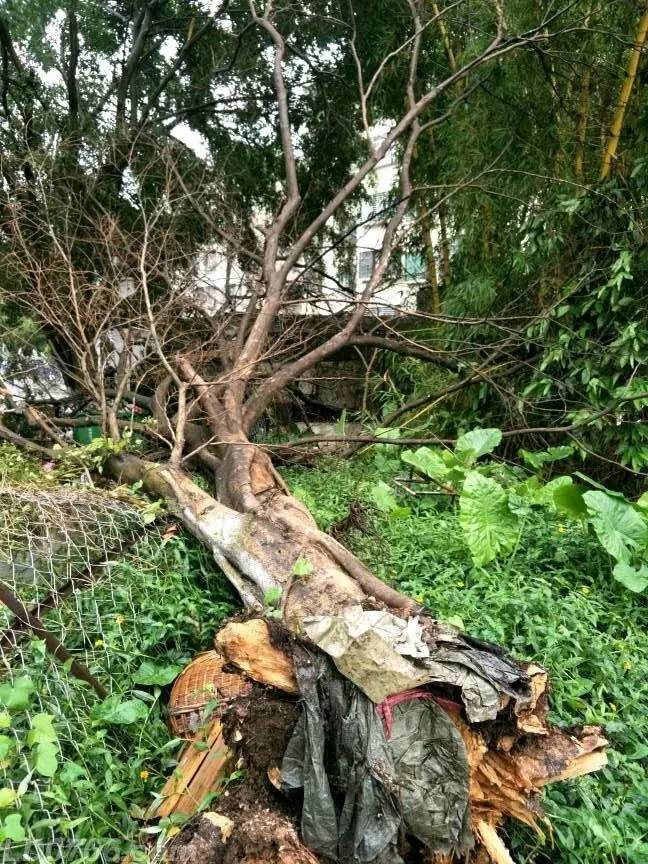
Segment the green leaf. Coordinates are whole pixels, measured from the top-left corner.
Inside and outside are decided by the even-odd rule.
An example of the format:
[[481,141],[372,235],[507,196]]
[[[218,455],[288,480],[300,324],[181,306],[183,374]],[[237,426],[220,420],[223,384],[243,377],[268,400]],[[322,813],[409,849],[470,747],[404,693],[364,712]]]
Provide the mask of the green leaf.
[[96,706],[92,713],[94,720],[112,725],[129,725],[145,719],[149,713],[146,705],[142,700],[134,699],[122,701],[120,695],[113,695],[104,700],[100,705]]
[[648,586],[648,569],[645,565],[638,569],[636,569],[623,561],[618,561],[613,570],[614,578],[632,592],[637,593],[643,592]]
[[180,673],[183,667],[176,664],[157,664],[148,660],[144,660],[133,678],[133,683],[141,685],[153,685],[162,687],[172,682]]
[[519,454],[522,459],[535,470],[540,470],[545,464],[554,462],[568,457],[572,455],[574,451],[573,447],[569,445],[564,445],[549,448],[543,451],[529,451],[524,449],[520,449]]
[[587,508],[583,497],[584,493],[581,487],[571,484],[559,485],[554,491],[553,496],[554,504],[558,510],[567,514],[572,518],[577,519],[581,518],[587,515]]
[[11,711],[16,711],[28,709],[32,696],[36,690],[32,679],[28,676],[23,676],[16,679],[13,683],[7,682],[0,684],[0,701],[5,707]]
[[398,504],[391,488],[385,481],[380,480],[369,488],[367,491],[370,499],[377,509],[389,513],[397,508]]
[[423,446],[415,450],[406,450],[401,453],[401,460],[407,464],[411,465],[420,473],[435,480],[441,480],[445,478],[449,470],[439,451]]
[[311,562],[304,558],[299,557],[293,566],[292,571],[295,576],[300,577],[305,577],[309,575],[313,572],[313,566]]
[[36,750],[35,770],[42,776],[50,778],[54,776],[58,767],[58,745],[53,742],[46,741],[38,744]]
[[485,564],[494,559],[499,553],[508,551],[513,548],[517,539],[519,527],[518,519],[509,509],[507,493],[496,481],[475,471],[470,471],[467,475],[459,501],[459,519],[467,545],[476,564]]
[[0,762],[4,761],[7,757],[10,751],[14,744],[14,739],[7,735],[0,734]]
[[11,719],[10,715],[6,712],[0,712],[0,729],[7,729],[11,727]]
[[42,713],[34,715],[31,719],[31,728],[27,735],[27,743],[31,748],[34,744],[50,742],[56,742],[58,738],[57,734],[53,727],[54,716],[49,714]]
[[644,518],[627,502],[600,491],[589,491],[583,494],[583,498],[590,516],[590,521],[602,546],[616,559],[628,563],[631,556],[631,550],[644,549],[648,541],[648,526]]
[[268,589],[265,593],[263,600],[264,606],[271,607],[276,607],[280,604],[282,595],[282,591],[281,587],[276,587]]
[[546,484],[541,484],[536,477],[532,477],[520,486],[516,487],[516,492],[532,505],[541,506],[553,506],[555,502],[554,496],[559,489],[572,485],[573,481],[571,477],[562,475],[554,478]]
[[0,788],[0,809],[5,809],[12,806],[16,800],[18,796],[15,790],[9,787]]
[[648,491],[645,491],[639,498],[635,503],[639,507],[643,509],[648,509]]
[[460,436],[457,440],[455,446],[455,453],[458,459],[467,465],[471,465],[481,456],[491,453],[500,443],[502,439],[502,431],[496,428],[488,428],[484,429],[478,428],[470,431]]
[[4,821],[1,831],[3,838],[16,842],[21,842],[25,840],[26,834],[22,824],[22,817],[20,813],[15,813],[7,816]]

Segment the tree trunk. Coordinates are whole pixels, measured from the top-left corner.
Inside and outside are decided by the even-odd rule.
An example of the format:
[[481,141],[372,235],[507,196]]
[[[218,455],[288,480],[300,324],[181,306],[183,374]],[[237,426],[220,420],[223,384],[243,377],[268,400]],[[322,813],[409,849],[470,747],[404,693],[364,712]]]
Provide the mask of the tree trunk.
[[[309,616],[338,613],[349,606],[365,603],[371,596],[379,604],[404,613],[417,610],[417,604],[379,580],[353,555],[334,539],[318,529],[314,519],[302,503],[288,493],[266,454],[255,446],[243,442],[227,447],[217,479],[219,501],[200,488],[182,471],[127,455],[110,459],[106,467],[119,480],[130,483],[141,480],[147,493],[165,499],[176,516],[212,553],[216,562],[233,585],[248,609],[262,609],[267,591],[281,591],[281,609],[286,625],[295,633],[300,632],[302,621]],[[309,562],[308,575],[295,575],[295,565],[300,559]]]

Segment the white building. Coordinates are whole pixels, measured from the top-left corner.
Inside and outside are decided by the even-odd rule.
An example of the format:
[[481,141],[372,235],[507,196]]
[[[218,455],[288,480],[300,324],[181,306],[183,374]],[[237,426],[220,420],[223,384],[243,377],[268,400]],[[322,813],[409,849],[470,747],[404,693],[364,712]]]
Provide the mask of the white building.
[[[378,260],[386,224],[394,211],[389,201],[393,198],[397,175],[395,162],[390,152],[373,170],[364,185],[367,196],[360,209],[354,231],[341,241],[338,247],[324,252],[321,259],[310,267],[296,267],[291,281],[295,285],[294,302],[284,305],[284,314],[307,315],[324,315],[338,313],[348,309],[351,301],[361,296]],[[227,302],[242,312],[249,293],[250,274],[246,275],[222,248],[214,248],[202,254],[198,267],[196,295],[208,313],[213,314]],[[384,317],[400,310],[416,309],[418,290],[425,281],[425,264],[422,254],[395,251],[388,271],[369,302],[369,310]],[[407,215],[401,228],[406,232],[409,221]]]

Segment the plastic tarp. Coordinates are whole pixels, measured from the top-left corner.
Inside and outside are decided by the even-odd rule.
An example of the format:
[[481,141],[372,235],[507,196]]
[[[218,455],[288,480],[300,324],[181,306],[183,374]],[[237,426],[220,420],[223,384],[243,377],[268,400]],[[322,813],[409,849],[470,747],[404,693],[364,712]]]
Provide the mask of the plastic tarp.
[[389,733],[385,729],[379,710],[358,688],[339,674],[326,656],[300,647],[295,649],[295,668],[303,709],[283,758],[282,785],[287,790],[303,790],[301,833],[306,844],[316,853],[346,864],[400,864],[397,843],[403,830],[415,836],[430,849],[442,853],[467,851],[472,845],[468,805],[468,764],[463,742],[452,721],[438,705],[429,698],[407,698],[406,694],[389,709]]
[[459,687],[469,722],[481,722],[494,719],[509,697],[515,700],[517,708],[523,708],[531,702],[531,689],[528,677],[522,668],[503,654],[490,649],[486,643],[476,643],[449,626],[437,625],[434,642],[423,640],[423,631],[417,619],[404,620],[387,612],[364,611],[361,606],[352,606],[339,615],[310,617],[304,621],[304,629],[310,640],[331,657],[340,673],[354,683],[375,703],[380,703],[389,696],[428,683],[444,684]]

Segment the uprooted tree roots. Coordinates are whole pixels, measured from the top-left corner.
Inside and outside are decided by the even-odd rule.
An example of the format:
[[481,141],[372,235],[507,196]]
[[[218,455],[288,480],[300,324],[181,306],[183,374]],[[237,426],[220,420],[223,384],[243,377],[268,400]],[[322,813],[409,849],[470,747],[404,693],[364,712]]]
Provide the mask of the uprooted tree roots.
[[[461,683],[448,684],[437,669],[436,679],[374,702],[338,668],[369,653],[366,636],[356,629],[343,654],[330,655],[331,641],[318,640],[328,647],[316,648],[311,640],[294,638],[276,622],[253,619],[226,625],[216,637],[217,647],[229,663],[257,682],[250,694],[234,699],[214,723],[223,734],[220,740],[219,776],[213,776],[211,790],[220,789],[208,812],[193,817],[164,850],[169,864],[313,864],[318,861],[371,862],[448,862],[470,856],[470,860],[506,864],[512,860],[496,829],[509,817],[540,831],[544,823],[540,799],[543,785],[594,771],[605,764],[605,740],[597,727],[560,731],[547,723],[547,675],[538,665],[519,665],[480,642],[477,648],[464,643],[466,658],[480,652],[497,659],[492,669],[518,669],[520,693],[516,696],[500,691],[501,703],[492,720],[470,721],[476,710],[465,666]],[[458,659],[448,653],[447,633],[433,622],[425,622],[421,633],[435,661],[449,666]],[[322,616],[305,624],[310,631],[335,626],[339,642],[344,623]],[[372,613],[373,632],[387,633],[388,613]],[[243,773],[235,782],[223,783],[234,767]],[[418,659],[422,669],[430,661],[430,656]],[[229,759],[222,759],[222,746],[229,748]]]

